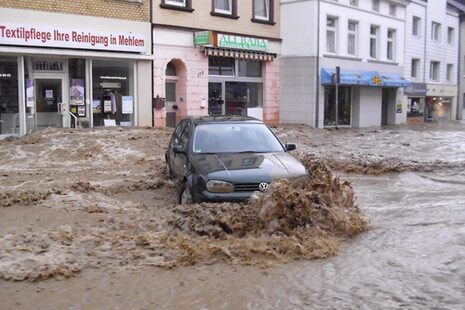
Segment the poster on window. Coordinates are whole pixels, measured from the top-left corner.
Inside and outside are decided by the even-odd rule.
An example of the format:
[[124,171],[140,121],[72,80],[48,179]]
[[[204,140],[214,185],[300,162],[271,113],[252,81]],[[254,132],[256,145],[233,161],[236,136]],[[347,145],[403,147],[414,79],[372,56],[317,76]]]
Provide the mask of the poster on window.
[[86,115],[86,109],[84,104],[84,106],[80,105],[79,107],[78,105],[78,116],[81,117],[85,117]]
[[122,96],[122,114],[132,114],[133,112],[133,96]]
[[73,105],[84,105],[84,93],[85,95],[84,80],[82,79],[71,79],[70,96],[71,97],[70,104]]
[[104,113],[108,113],[112,112],[112,101],[110,100],[104,100]]
[[34,81],[31,79],[27,79],[26,82],[26,105],[29,109],[30,108],[34,107]]

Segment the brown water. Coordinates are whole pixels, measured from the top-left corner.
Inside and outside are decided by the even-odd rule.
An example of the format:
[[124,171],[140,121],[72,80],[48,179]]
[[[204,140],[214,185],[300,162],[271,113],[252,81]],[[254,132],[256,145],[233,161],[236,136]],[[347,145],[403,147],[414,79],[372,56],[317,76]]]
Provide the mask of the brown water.
[[[299,150],[339,162],[348,160],[355,165],[378,162],[400,165],[402,173],[366,174],[342,174],[352,181],[360,208],[370,220],[371,229],[345,242],[337,256],[324,259],[294,262],[266,269],[241,265],[221,264],[181,267],[171,270],[149,267],[121,270],[110,268],[88,268],[73,278],[59,281],[53,280],[37,283],[22,282],[18,283],[0,281],[0,309],[210,309],[377,309],[396,308],[419,309],[464,309],[465,302],[465,126],[457,124],[443,128],[430,126],[413,130],[402,128],[382,130],[351,130],[332,132],[313,130],[303,127],[278,128],[278,132],[285,142],[297,142]],[[19,221],[11,216],[10,221]]]

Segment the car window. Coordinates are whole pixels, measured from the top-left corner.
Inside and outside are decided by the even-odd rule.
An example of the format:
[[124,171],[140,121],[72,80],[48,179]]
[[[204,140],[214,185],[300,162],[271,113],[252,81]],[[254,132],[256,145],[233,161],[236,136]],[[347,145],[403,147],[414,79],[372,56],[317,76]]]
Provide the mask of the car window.
[[193,151],[196,153],[224,153],[247,152],[284,152],[283,146],[266,125],[254,123],[226,123],[222,124],[203,124],[196,127],[193,139]]
[[183,149],[186,149],[187,144],[190,133],[191,126],[191,122],[188,121],[182,132],[180,136],[180,143]]
[[180,144],[180,137],[182,132],[186,125],[187,121],[188,120],[184,120],[180,122],[176,128],[174,133],[173,136],[173,144]]

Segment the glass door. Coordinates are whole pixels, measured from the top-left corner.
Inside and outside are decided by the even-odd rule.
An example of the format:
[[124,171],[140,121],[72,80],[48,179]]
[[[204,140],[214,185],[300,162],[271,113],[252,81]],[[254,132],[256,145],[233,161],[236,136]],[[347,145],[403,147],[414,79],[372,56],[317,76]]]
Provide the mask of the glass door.
[[64,79],[60,78],[42,78],[38,79],[35,79],[36,91],[36,124],[37,128],[56,127],[56,128],[65,127],[70,127],[67,123],[68,117],[68,106],[63,100],[65,97],[63,93],[64,87]]
[[223,94],[222,93],[223,86],[222,88],[222,83],[218,82],[211,82],[210,81],[208,90],[209,94],[208,109],[208,114],[211,115],[219,115],[224,114],[224,109],[223,104],[224,102],[222,98]]

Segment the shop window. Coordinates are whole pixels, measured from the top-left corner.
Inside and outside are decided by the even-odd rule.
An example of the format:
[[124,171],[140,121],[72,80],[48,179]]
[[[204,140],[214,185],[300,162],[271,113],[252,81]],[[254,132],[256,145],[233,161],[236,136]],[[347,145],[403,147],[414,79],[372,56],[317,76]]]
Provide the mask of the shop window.
[[224,76],[234,76],[235,68],[235,61],[233,58],[215,57],[209,57],[209,75]]
[[121,61],[93,60],[92,64],[93,90],[92,110],[93,114],[93,120],[94,126],[118,125],[121,126],[134,126],[134,92],[133,69],[133,62],[129,61]]
[[[351,126],[351,87],[339,87],[338,100],[338,115],[337,126]],[[335,87],[325,87],[324,112],[324,126],[335,126],[336,124],[335,91]]]
[[247,61],[241,60],[239,61],[238,62],[238,75],[241,77],[262,77],[262,66],[261,62],[257,61]]
[[233,82],[226,82],[225,87],[225,114],[234,115],[247,115],[247,108],[254,108],[263,106],[263,90],[262,83],[255,83]]
[[252,21],[257,22],[273,23],[274,7],[274,1],[272,0],[253,0],[253,16]]
[[237,15],[237,0],[212,0],[212,8],[211,15],[218,16],[233,18],[235,19],[239,18]]
[[19,119],[18,90],[18,65],[16,57],[8,57],[0,56],[0,135],[12,135],[19,134],[19,128],[20,124]]
[[[68,59],[69,75],[69,80],[70,90],[69,94],[70,98],[70,112],[76,116],[81,118],[89,116],[88,111],[86,111],[86,100],[85,87],[86,83],[85,78],[85,59]],[[72,123],[70,127],[76,127],[77,124]],[[75,118],[71,118],[71,122],[75,122]]]

